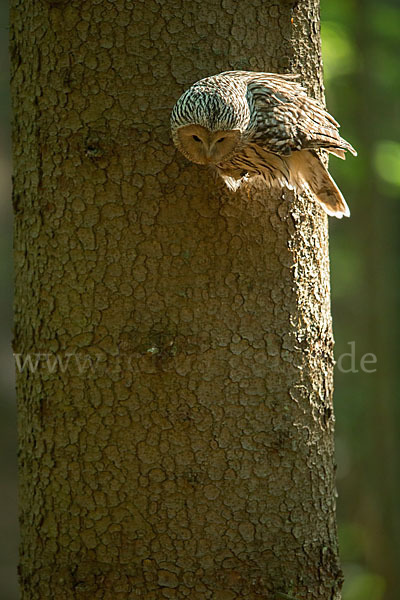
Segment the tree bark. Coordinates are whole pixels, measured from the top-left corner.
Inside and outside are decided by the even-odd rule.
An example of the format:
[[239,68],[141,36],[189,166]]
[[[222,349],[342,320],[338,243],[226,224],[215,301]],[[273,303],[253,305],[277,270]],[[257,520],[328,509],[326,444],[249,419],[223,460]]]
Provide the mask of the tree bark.
[[[336,543],[333,454],[332,361],[327,219],[313,201],[286,190],[275,195],[254,185],[247,191],[231,194],[205,170],[189,163],[174,150],[169,135],[169,112],[182,91],[196,79],[228,69],[301,73],[304,84],[316,95],[322,95],[318,1],[180,2],[47,2],[14,0],[12,9],[13,99],[14,104],[16,325],[15,348],[21,372],[18,377],[20,453],[21,577],[22,600],[114,598],[272,599],[278,592],[304,598],[339,600],[341,580]],[[28,354],[34,362],[41,352],[36,368],[22,365]]]

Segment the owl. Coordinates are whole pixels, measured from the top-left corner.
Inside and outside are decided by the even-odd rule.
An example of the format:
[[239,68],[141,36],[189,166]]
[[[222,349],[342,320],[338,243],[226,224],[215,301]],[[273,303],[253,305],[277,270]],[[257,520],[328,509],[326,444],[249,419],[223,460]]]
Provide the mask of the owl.
[[353,147],[338,134],[339,124],[316,100],[310,97],[296,80],[298,76],[240,71],[229,71],[203,79],[193,84],[176,102],[171,115],[171,131],[173,140],[179,151],[189,160],[200,165],[209,165],[217,171],[231,190],[235,191],[252,177],[259,177],[269,186],[287,186],[300,192],[307,190],[323,208],[327,214],[339,218],[350,215],[349,209],[339,189],[322,162],[316,150],[323,149],[343,159],[347,150],[357,156]]

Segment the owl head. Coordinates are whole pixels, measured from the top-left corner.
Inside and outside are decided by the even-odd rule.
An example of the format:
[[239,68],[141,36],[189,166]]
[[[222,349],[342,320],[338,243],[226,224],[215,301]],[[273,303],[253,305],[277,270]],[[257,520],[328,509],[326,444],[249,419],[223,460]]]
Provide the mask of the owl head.
[[245,96],[232,94],[232,89],[226,89],[221,85],[221,81],[215,82],[213,76],[195,84],[182,95],[174,106],[171,117],[171,129],[173,140],[178,149],[191,161],[200,164],[216,164],[226,161],[238,151],[243,143],[243,136],[248,128],[250,117],[250,110]]

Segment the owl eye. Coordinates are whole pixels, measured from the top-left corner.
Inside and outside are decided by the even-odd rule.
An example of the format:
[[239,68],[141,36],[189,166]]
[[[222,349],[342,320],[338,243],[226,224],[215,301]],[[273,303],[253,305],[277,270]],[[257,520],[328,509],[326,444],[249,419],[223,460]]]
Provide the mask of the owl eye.
[[219,138],[217,141],[217,143],[219,143],[225,140],[225,137],[221,137],[223,138]]
[[192,137],[194,141],[199,142],[201,142],[201,140],[197,135],[193,135]]

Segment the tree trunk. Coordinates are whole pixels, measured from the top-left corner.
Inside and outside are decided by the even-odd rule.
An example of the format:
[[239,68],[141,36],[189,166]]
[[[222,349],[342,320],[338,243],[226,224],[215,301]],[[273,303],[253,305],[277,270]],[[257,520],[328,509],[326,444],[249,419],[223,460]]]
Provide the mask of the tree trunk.
[[20,441],[21,582],[23,599],[127,599],[184,598],[217,600],[275,598],[277,592],[303,598],[339,600],[341,579],[336,545],[333,450],[332,359],[327,222],[322,210],[314,203],[287,190],[279,195],[255,188],[232,195],[204,169],[189,163],[174,150],[169,135],[169,112],[182,91],[196,79],[228,69],[301,72],[304,85],[320,96],[321,78],[318,0],[268,1],[177,3],[172,1],[67,3],[13,0],[12,19],[16,239],[16,332]]

